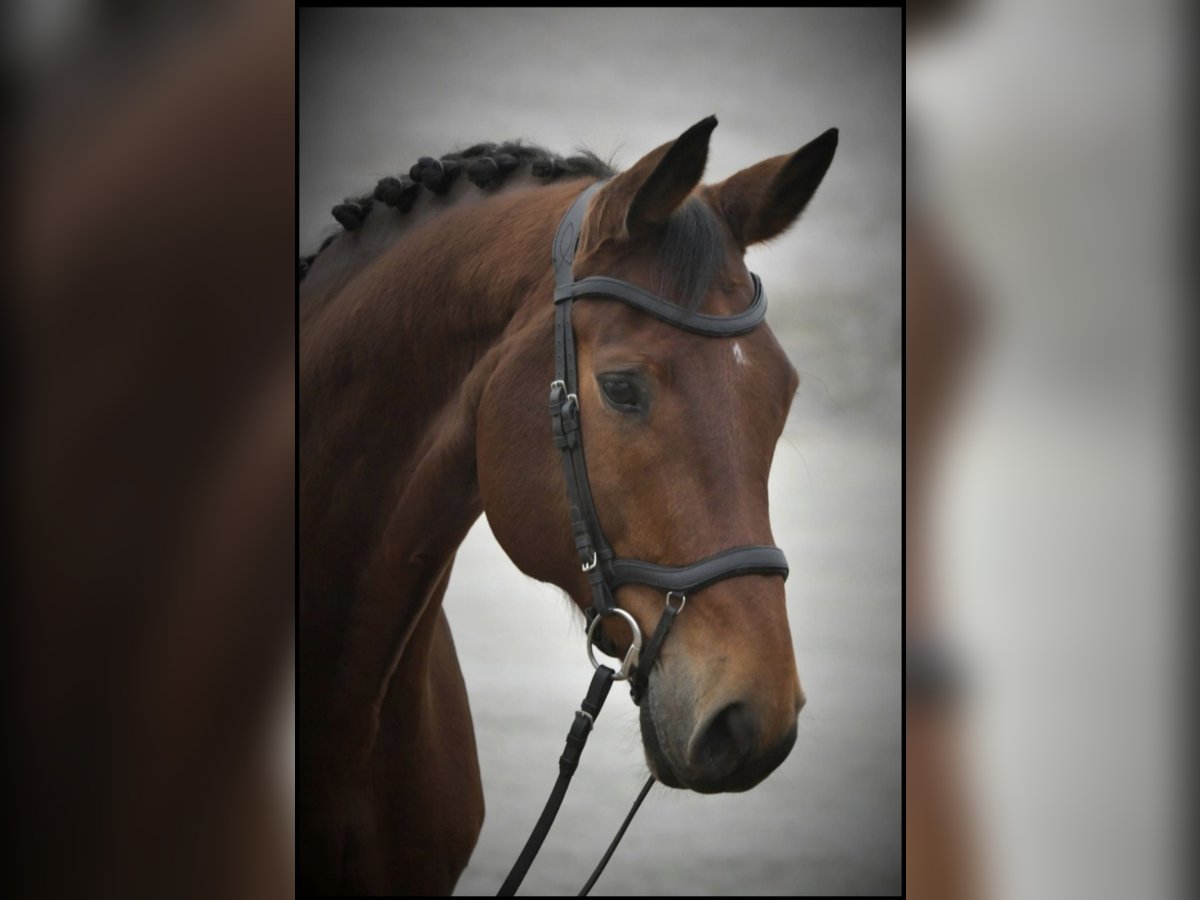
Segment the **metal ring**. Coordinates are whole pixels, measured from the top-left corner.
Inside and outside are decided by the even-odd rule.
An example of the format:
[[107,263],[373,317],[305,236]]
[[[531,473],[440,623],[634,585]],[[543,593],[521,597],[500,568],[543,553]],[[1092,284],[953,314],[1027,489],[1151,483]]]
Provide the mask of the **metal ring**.
[[[666,606],[673,609],[674,613],[678,614],[685,606],[687,597],[683,592],[675,591],[669,591],[666,595]],[[676,608],[671,607],[671,596],[677,596],[680,601],[679,606]]]
[[591,561],[582,564],[582,572],[588,572],[594,570],[597,564],[597,555],[595,551],[593,551]]
[[[608,614],[616,614],[624,618],[631,627],[633,635],[633,641],[622,663],[619,673],[613,677],[615,681],[627,680],[630,676],[631,672],[637,665],[642,644],[642,635],[636,620],[627,612],[614,606]],[[599,664],[596,660],[593,651],[593,635],[597,624],[603,616],[597,615],[588,626],[587,633],[587,654],[594,668],[599,668]]]

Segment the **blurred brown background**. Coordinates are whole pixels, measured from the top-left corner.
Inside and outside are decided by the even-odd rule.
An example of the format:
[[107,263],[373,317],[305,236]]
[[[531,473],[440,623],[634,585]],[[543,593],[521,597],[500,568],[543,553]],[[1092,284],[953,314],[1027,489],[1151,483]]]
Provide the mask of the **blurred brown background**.
[[12,395],[8,452],[13,571],[11,643],[13,714],[5,731],[11,756],[6,808],[13,820],[10,876],[24,895],[291,896],[290,680],[294,575],[294,18],[291,4],[254,0],[230,4],[15,4],[7,10],[5,51],[15,102],[8,146],[13,204],[8,209],[12,288],[6,299]]

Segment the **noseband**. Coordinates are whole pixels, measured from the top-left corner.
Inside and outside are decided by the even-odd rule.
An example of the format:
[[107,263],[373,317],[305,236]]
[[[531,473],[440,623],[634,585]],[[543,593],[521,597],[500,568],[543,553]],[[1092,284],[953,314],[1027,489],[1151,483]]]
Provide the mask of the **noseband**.
[[[727,578],[750,574],[779,575],[786,579],[789,570],[783,552],[775,546],[753,545],[729,548],[687,565],[675,567],[635,559],[619,558],[603,534],[592,497],[582,443],[575,342],[571,319],[573,303],[590,298],[616,299],[680,330],[707,337],[732,337],[749,332],[762,323],[767,307],[760,279],[751,272],[755,292],[748,308],[727,317],[695,312],[666,301],[633,284],[616,278],[597,276],[574,280],[573,263],[589,200],[607,181],[598,181],[580,194],[562,219],[551,250],[555,280],[555,379],[550,386],[549,405],[555,446],[561,451],[574,542],[592,593],[592,605],[588,610],[587,653],[596,671],[587,695],[576,715],[560,763],[560,775],[536,827],[500,891],[501,897],[515,893],[552,823],[595,720],[614,680],[629,680],[634,703],[639,705],[647,689],[649,676],[669,629],[690,595]],[[633,616],[615,604],[614,591],[625,584],[643,584],[666,591],[665,610],[644,649],[641,632]],[[596,661],[591,649],[598,621],[613,614],[627,621],[634,637],[618,673]],[[650,777],[609,849],[580,894],[586,894],[600,874],[654,780]]]

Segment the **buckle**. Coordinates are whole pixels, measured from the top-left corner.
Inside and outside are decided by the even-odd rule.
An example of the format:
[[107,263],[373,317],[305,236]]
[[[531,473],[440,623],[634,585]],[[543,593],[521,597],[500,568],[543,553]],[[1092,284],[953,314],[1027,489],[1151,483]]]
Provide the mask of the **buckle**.
[[578,709],[574,712],[577,719],[584,718],[588,720],[594,729],[595,723],[595,718],[589,713],[582,709]]
[[566,384],[561,380],[556,380],[551,383],[548,404],[552,415],[557,413],[561,408],[564,396],[566,392]]
[[567,393],[566,383],[562,380],[554,380],[550,387],[549,405],[553,411],[560,411],[565,414],[578,412],[579,407],[578,397],[576,393]]
[[579,429],[579,402],[576,393],[566,393],[566,383],[561,380],[556,380],[551,383],[548,405],[550,414],[554,423],[554,444],[561,450],[573,449],[578,443],[577,433]]
[[579,405],[578,396],[574,393],[568,393],[565,398],[562,407],[564,418],[569,418],[570,421],[577,422],[578,418]]

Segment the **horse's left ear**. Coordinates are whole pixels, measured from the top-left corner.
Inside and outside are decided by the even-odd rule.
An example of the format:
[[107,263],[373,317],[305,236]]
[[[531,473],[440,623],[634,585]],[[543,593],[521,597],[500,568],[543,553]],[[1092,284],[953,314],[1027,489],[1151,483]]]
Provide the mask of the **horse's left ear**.
[[627,171],[613,178],[597,197],[596,237],[602,239],[613,236],[635,238],[661,228],[697,185],[702,177],[706,163],[710,136],[717,123],[716,116],[710,116],[689,128],[675,140],[662,145],[645,156]]
[[739,172],[709,190],[742,248],[773,238],[787,229],[799,216],[823,179],[834,155],[838,142],[838,129],[832,127],[793,154],[771,158]]

